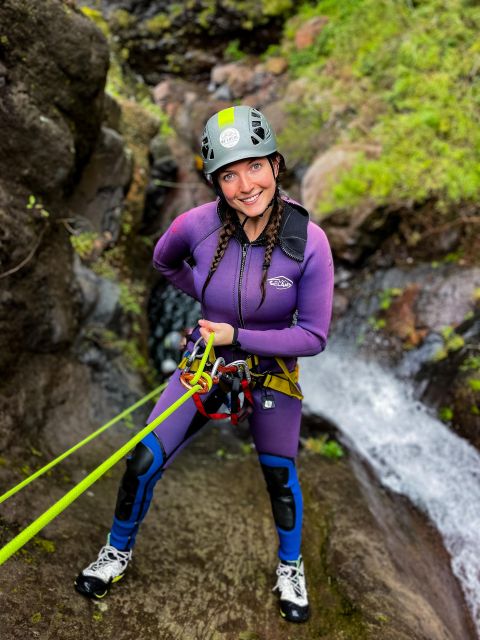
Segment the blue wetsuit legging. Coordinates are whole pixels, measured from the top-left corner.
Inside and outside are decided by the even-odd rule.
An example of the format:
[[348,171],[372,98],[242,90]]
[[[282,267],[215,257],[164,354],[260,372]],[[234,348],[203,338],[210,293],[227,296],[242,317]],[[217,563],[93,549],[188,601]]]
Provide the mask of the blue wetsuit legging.
[[[296,560],[300,554],[303,507],[301,490],[296,470],[295,462],[298,446],[301,412],[301,401],[281,393],[269,390],[274,399],[274,408],[264,409],[261,402],[262,389],[253,389],[254,409],[249,419],[251,433],[255,444],[271,501],[273,514],[279,539],[279,557],[283,560]],[[132,549],[138,529],[149,508],[156,482],[175,457],[206,423],[207,419],[197,411],[191,398],[140,443],[127,461],[127,468],[120,486],[113,524],[110,534],[110,544],[121,550]],[[157,403],[149,418],[149,423],[186,391],[179,381],[179,370],[173,374],[166,389]],[[227,396],[218,387],[214,387],[207,396],[201,396],[208,413],[216,412]]]

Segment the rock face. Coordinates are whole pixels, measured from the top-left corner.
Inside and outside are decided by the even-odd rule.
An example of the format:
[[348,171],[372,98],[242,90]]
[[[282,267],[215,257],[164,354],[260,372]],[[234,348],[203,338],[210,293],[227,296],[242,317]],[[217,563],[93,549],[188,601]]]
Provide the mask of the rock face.
[[0,46],[0,61],[4,70],[4,80],[0,90],[0,155],[8,160],[2,167],[2,180],[22,183],[35,194],[49,195],[67,189],[85,164],[98,135],[103,108],[103,88],[108,65],[108,50],[105,40],[93,24],[60,0],[47,0],[41,4],[32,0],[6,0],[1,7],[2,42]]
[[[400,498],[383,491],[356,460],[333,462],[307,451],[300,454],[299,465],[305,500],[304,556],[312,613],[310,621],[297,630],[284,622],[278,612],[277,596],[271,590],[275,583],[277,540],[264,481],[255,454],[245,455],[229,426],[209,428],[177,460],[158,485],[152,506],[139,534],[133,558],[126,575],[98,608],[75,592],[72,583],[77,572],[94,559],[110,525],[122,464],[45,529],[39,543],[10,558],[0,576],[0,587],[3,597],[0,619],[3,640],[25,637],[32,628],[40,634],[50,633],[64,640],[101,635],[105,640],[136,637],[141,626],[141,637],[225,640],[287,640],[295,636],[307,640],[472,640],[476,637],[456,581],[451,576],[448,559],[434,530]],[[21,514],[45,508],[66,490],[56,478],[38,481],[49,490],[41,492],[36,501],[25,492],[5,503],[0,523],[26,524]],[[83,477],[82,468],[71,462],[66,466],[74,481]],[[0,528],[0,545],[5,542],[5,529]],[[0,482],[6,471],[0,466]]]
[[[72,388],[76,388],[76,400],[89,406],[91,376],[88,368],[77,360],[74,350],[84,317],[85,298],[73,272],[73,253],[69,238],[73,218],[86,212],[81,206],[74,210],[69,204],[81,175],[99,216],[98,226],[115,230],[115,216],[106,221],[107,211],[116,206],[128,183],[130,171],[118,134],[109,129],[102,129],[104,86],[109,54],[105,39],[94,24],[63,1],[7,0],[0,5],[0,66],[3,80],[0,84],[0,368],[3,373],[0,383],[0,450],[20,438],[37,436],[51,423],[56,423],[56,409],[69,400]],[[70,407],[70,415],[57,424],[60,430],[82,433],[89,428],[93,415]],[[105,161],[119,166],[111,181],[99,169],[103,152]],[[98,196],[100,191],[111,194],[102,210]],[[87,168],[92,158],[95,162],[95,172]],[[99,182],[93,185],[92,173]]]
[[205,80],[211,69],[232,41],[238,42],[241,50],[247,53],[258,53],[265,50],[269,43],[277,42],[280,35],[284,18],[292,12],[293,3],[287,2],[277,4],[264,2],[221,0],[214,2],[206,0],[189,0],[181,4],[156,0],[151,1],[137,0],[102,0],[100,4],[124,50],[128,52],[128,65],[151,84],[157,84],[166,73]]

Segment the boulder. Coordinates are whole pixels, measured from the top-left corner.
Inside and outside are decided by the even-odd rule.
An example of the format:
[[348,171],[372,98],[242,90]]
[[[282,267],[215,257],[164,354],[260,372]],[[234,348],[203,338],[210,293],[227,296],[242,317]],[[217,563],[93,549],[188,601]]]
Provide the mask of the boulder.
[[[365,199],[361,204],[348,210],[339,210],[323,218],[322,225],[327,231],[332,248],[335,254],[347,262],[355,264],[374,251],[382,240],[388,235],[397,224],[396,211],[394,207],[379,207],[372,199]],[[319,204],[338,177],[353,165],[359,153],[363,153],[368,157],[377,157],[380,149],[374,145],[349,144],[351,145],[336,145],[317,157],[306,172],[302,180],[301,191],[302,201],[313,216],[319,219]]]

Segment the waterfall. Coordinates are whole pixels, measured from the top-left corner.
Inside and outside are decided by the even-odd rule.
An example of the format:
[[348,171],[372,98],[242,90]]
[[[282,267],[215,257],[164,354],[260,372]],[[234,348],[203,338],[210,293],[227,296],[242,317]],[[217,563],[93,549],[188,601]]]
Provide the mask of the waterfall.
[[451,558],[452,570],[460,582],[480,636],[480,453],[465,440],[456,435],[430,413],[428,409],[414,398],[413,389],[376,363],[362,361],[354,351],[331,341],[323,354],[310,358],[302,359],[300,381],[305,397],[305,408],[312,413],[326,417],[337,425],[346,444],[359,452],[373,468],[382,484],[392,490],[406,496],[429,517],[440,533]]

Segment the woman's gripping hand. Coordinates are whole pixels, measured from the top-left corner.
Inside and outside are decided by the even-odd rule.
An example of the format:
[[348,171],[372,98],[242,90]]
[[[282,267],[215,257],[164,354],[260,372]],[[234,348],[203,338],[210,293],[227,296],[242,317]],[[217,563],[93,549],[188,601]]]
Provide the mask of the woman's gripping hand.
[[203,339],[207,342],[211,333],[214,332],[215,336],[213,346],[224,346],[232,344],[234,336],[234,328],[230,324],[224,323],[219,323],[211,322],[205,319],[200,319],[198,323],[200,327],[200,332]]

